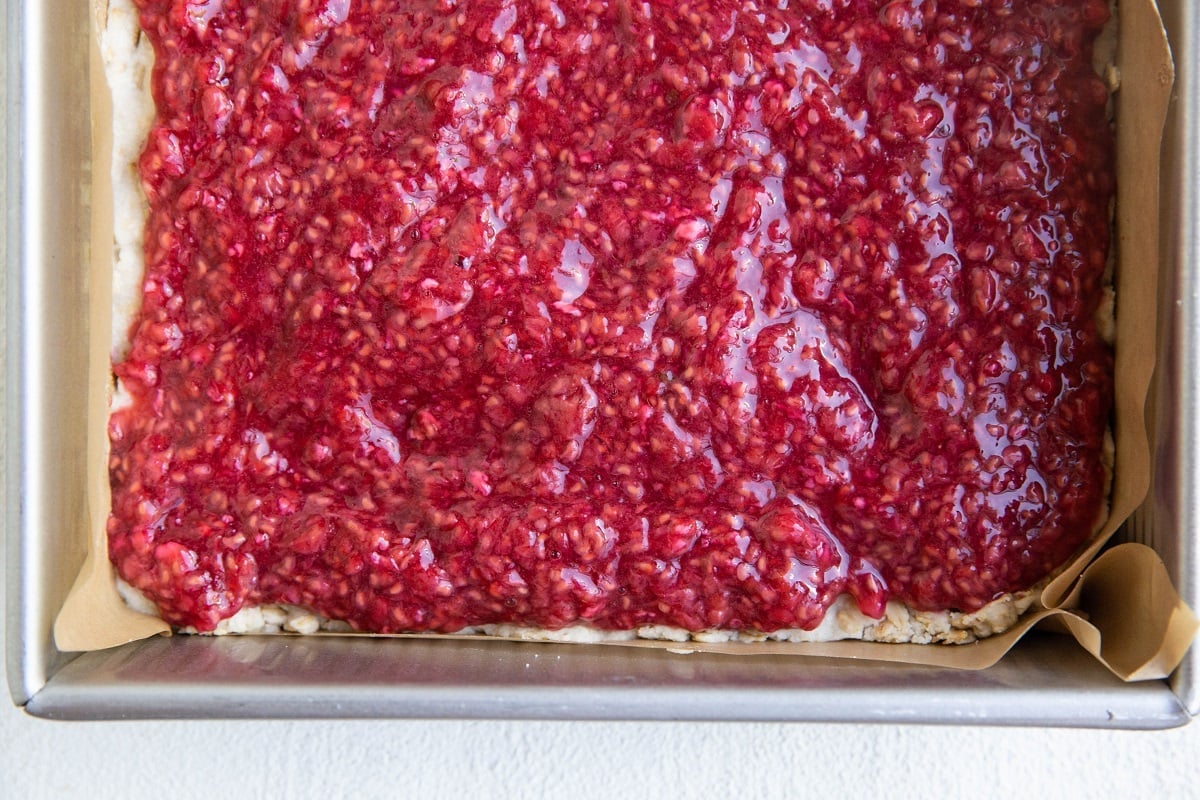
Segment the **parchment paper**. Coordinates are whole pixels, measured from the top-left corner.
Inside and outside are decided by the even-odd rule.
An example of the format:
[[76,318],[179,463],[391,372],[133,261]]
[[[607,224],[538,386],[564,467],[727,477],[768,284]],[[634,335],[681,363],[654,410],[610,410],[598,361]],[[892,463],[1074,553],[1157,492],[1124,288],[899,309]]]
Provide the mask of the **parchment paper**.
[[[1159,155],[1174,73],[1168,42],[1154,0],[1121,0],[1117,59],[1122,85],[1116,96],[1118,168],[1117,240],[1117,323],[1115,421],[1116,454],[1110,519],[1091,543],[1041,594],[1038,603],[1008,632],[968,645],[900,645],[847,641],[824,643],[682,643],[639,640],[598,645],[741,654],[801,655],[925,664],[979,670],[995,663],[1032,627],[1051,618],[1122,680],[1164,678],[1179,663],[1200,624],[1175,591],[1160,559],[1149,547],[1126,543],[1096,555],[1148,494],[1151,457],[1145,419],[1146,400],[1154,370],[1159,264]],[[56,644],[64,652],[101,649],[171,631],[163,621],[131,611],[116,592],[113,570],[108,560],[105,527],[111,501],[107,467],[107,415],[112,386],[109,352],[111,301],[113,208],[111,203],[112,107],[98,50],[93,42],[92,83],[94,168],[90,310],[89,421],[87,497],[90,525],[90,553],[54,625]],[[94,26],[101,31],[106,23],[106,0],[93,0]],[[488,637],[438,636],[487,640]]]

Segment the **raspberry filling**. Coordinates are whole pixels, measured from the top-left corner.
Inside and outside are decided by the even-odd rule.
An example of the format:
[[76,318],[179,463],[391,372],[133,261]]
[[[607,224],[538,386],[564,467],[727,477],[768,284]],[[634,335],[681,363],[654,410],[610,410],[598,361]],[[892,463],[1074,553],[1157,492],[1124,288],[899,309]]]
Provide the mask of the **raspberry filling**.
[[155,602],[168,622],[208,630],[246,605],[292,603],[368,631],[449,631],[486,623],[627,629],[646,624],[767,631],[816,627],[837,595],[848,593],[873,617],[893,598],[921,610],[971,610],[1042,579],[1088,539],[1102,508],[1113,358],[1094,321],[1103,291],[1114,183],[1106,88],[1091,68],[1093,42],[1108,14],[1105,0],[795,0],[791,2],[419,0],[137,0],[158,59],[152,85],[159,112],[139,165],[149,205],[143,303],[116,374],[133,401],[112,415],[110,555],[120,575]]

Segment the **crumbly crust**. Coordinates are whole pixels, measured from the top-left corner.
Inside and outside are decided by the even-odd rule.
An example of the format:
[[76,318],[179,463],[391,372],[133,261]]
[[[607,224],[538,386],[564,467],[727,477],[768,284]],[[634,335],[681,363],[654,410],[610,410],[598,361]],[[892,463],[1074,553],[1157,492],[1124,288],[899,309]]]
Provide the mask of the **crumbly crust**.
[[[938,644],[965,644],[1003,632],[1014,625],[1036,602],[1039,588],[1003,596],[974,613],[917,611],[898,601],[888,601],[883,617],[877,620],[862,614],[852,596],[843,594],[830,606],[821,624],[813,630],[794,628],[766,632],[713,629],[693,632],[673,626],[648,625],[627,631],[605,631],[581,623],[554,630],[504,624],[474,626],[455,632],[527,641],[590,643],[629,641],[637,639],[679,642],[721,643],[732,642],[825,642],[845,640],[892,643]],[[299,607],[281,604],[246,607],[220,623],[210,635],[265,633],[313,634],[319,631],[349,632],[347,623],[319,616]],[[154,605],[125,581],[117,579],[119,593],[131,608],[150,615],[157,615]],[[195,629],[183,628],[179,632],[196,634]]]
[[[889,601],[880,620],[863,615],[851,595],[840,595],[829,608],[821,624],[813,630],[783,629],[771,633],[717,629],[694,632],[670,626],[650,625],[627,631],[605,631],[581,623],[556,630],[510,625],[481,625],[457,632],[520,640],[587,643],[626,641],[637,639],[703,643],[785,641],[790,642],[825,642],[841,640],[928,644],[964,644],[1006,631],[1034,605],[1052,575],[1027,591],[1003,595],[972,614],[953,611],[930,612],[915,610],[898,601]],[[137,13],[130,0],[110,0],[101,19],[100,46],[115,110],[112,177],[115,226],[111,353],[116,360],[128,349],[128,331],[140,304],[140,283],[143,272],[143,224],[148,212],[136,163],[155,117],[150,85],[154,54],[148,40],[141,35]],[[273,604],[244,608],[219,624],[212,634],[347,632],[351,629],[346,623],[326,618],[295,606]],[[1121,80],[1115,65],[1115,16],[1096,46],[1096,68],[1113,92]],[[1110,342],[1115,331],[1113,290],[1109,285],[1096,316],[1103,337]],[[158,611],[146,597],[118,577],[117,590],[130,608],[156,616]],[[1111,479],[1113,441],[1110,434],[1105,441],[1105,462]],[[115,410],[128,402],[118,382],[111,406]],[[1097,530],[1108,516],[1105,508],[1097,524]],[[182,628],[181,633],[198,633],[194,629]]]

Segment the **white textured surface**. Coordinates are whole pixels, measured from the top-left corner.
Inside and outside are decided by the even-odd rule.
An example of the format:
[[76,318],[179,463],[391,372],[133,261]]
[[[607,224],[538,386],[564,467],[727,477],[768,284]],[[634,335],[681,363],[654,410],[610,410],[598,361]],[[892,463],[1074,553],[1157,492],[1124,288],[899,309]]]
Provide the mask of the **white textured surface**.
[[294,722],[50,723],[24,718],[7,707],[0,714],[0,796],[30,800],[56,797],[187,798],[253,797],[388,798],[692,798],[728,796],[734,780],[738,797],[1002,798],[1042,797],[1045,790],[1066,798],[1183,798],[1200,796],[1196,767],[1200,749],[1200,725],[1152,734],[1100,732],[754,724],[391,722]]

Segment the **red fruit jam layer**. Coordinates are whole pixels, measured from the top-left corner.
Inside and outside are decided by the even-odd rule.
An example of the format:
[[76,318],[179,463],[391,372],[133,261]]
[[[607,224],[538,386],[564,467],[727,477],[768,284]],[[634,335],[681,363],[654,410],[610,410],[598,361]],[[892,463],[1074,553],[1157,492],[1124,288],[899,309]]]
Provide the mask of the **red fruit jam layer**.
[[208,630],[247,604],[292,603],[368,631],[450,631],[482,623],[747,629],[814,628],[842,592],[875,617],[892,598],[920,609],[974,609],[1044,577],[1088,538],[1102,506],[1112,355],[1094,325],[1105,269],[1114,183],[1106,88],[1091,69],[1093,40],[1107,17],[1105,0],[691,2],[452,0],[139,0],[143,26],[159,57],[152,81],[159,114],[139,164],[149,204],[143,305],[116,373],[134,401],[112,416],[110,555],[122,577],[153,600],[169,622]]

